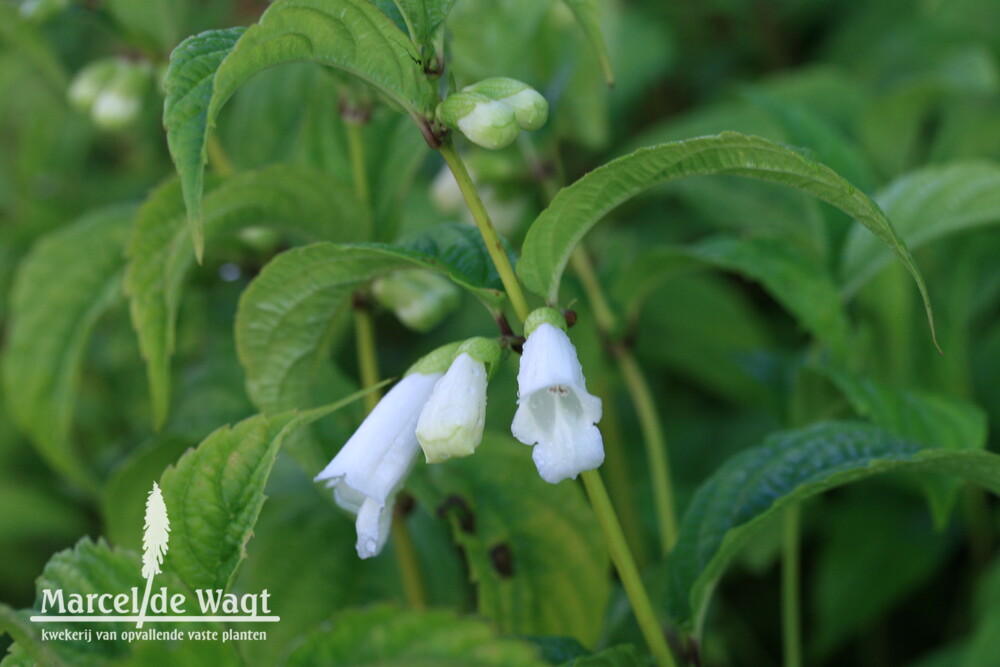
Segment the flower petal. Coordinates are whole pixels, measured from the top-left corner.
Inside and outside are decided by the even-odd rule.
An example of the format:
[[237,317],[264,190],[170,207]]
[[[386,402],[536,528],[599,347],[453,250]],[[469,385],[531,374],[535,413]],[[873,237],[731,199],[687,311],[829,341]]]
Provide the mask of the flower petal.
[[438,381],[419,418],[416,429],[416,435],[428,463],[437,463],[453,457],[461,457],[471,455],[482,440],[485,417],[487,376],[484,363],[472,358],[468,353],[461,353],[454,360],[445,375]]

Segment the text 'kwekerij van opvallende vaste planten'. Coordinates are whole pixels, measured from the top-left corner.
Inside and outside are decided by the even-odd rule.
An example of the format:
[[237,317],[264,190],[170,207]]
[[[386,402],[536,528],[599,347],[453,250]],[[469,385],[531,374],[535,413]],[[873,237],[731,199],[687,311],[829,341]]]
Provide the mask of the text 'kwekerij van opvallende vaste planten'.
[[704,3],[590,0],[25,0],[0,4],[0,500],[2,665],[731,665],[994,666],[1000,653],[1000,561],[997,556],[1000,461],[990,427],[1000,419],[1000,277],[994,261],[1000,245],[1000,13],[990,0]]

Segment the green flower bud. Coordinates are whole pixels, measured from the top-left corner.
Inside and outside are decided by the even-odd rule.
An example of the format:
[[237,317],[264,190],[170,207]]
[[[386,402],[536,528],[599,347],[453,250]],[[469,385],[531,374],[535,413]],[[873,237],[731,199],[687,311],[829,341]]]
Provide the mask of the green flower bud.
[[505,147],[512,143],[519,132],[519,128],[514,110],[510,106],[476,93],[462,91],[451,95],[437,106],[437,117],[443,123],[460,131],[471,141],[486,148],[497,149]]
[[526,84],[514,79],[503,77],[487,78],[463,90],[480,94],[490,99],[506,104],[514,110],[517,123],[523,130],[537,130],[545,124],[548,114],[548,103],[542,95]]
[[447,278],[421,269],[408,269],[394,272],[373,282],[372,291],[377,300],[384,306],[392,311],[402,323],[412,330],[422,333],[431,330],[459,305],[460,295],[458,288]]
[[98,60],[90,63],[77,73],[68,90],[68,99],[72,106],[82,112],[89,112],[98,96],[115,76],[121,63],[114,58]]
[[117,69],[113,77],[94,99],[90,114],[95,124],[102,129],[111,130],[121,129],[135,120],[140,111],[143,97],[150,82],[150,72],[147,64],[135,64],[119,60]]

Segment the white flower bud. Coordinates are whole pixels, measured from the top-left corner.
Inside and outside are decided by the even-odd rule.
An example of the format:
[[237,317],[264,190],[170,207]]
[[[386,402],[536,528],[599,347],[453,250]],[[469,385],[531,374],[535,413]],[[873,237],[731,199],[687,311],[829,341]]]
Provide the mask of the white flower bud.
[[518,80],[504,77],[487,78],[463,90],[476,93],[505,104],[514,110],[517,123],[523,130],[537,130],[545,124],[548,116],[548,104],[544,97],[533,88]]
[[463,457],[472,454],[482,439],[485,420],[487,373],[484,363],[463,352],[456,357],[443,377],[439,379],[421,413],[416,428],[416,435],[428,463],[438,463],[453,457]]
[[603,439],[595,424],[601,419],[602,407],[601,400],[587,392],[581,365],[574,347],[565,332],[544,318],[529,317],[528,337],[524,345],[518,376],[518,406],[512,425],[512,433],[522,443],[534,446],[532,456],[541,477],[551,484],[567,478],[576,478],[580,472],[597,468],[604,462]]
[[374,281],[372,287],[373,294],[382,305],[391,310],[408,328],[421,333],[429,331],[436,326],[460,304],[460,291],[448,278],[422,269],[405,269],[390,274]]
[[143,97],[150,83],[150,66],[146,63],[132,63],[119,60],[116,72],[98,94],[91,109],[91,115],[95,124],[102,129],[111,130],[121,129],[135,120],[141,108]]
[[74,78],[68,90],[68,99],[73,107],[82,112],[89,112],[98,96],[115,76],[118,70],[119,64],[118,59],[102,59],[89,64],[79,71]]
[[486,148],[497,149],[505,147],[512,143],[520,131],[514,110],[505,104],[490,99],[480,94],[462,91],[451,95],[439,104],[436,113],[441,122],[458,129],[471,141]]

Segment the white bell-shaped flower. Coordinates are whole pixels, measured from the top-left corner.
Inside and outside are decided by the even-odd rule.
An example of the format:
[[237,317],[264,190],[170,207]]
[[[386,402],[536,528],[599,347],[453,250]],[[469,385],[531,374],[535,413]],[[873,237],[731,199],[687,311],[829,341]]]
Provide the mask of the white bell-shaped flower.
[[381,400],[335,457],[315,479],[334,489],[334,497],[338,505],[356,515],[357,551],[361,559],[378,555],[385,544],[391,524],[395,495],[412,466],[420,448],[415,433],[418,417],[441,374],[412,372],[395,385]]
[[416,426],[416,435],[428,463],[438,463],[451,458],[471,455],[482,440],[485,419],[487,378],[485,363],[472,357],[467,352],[458,354],[444,375],[438,380],[430,397],[424,406]]
[[518,406],[512,425],[512,433],[522,443],[534,446],[532,457],[543,480],[554,484],[568,478],[576,478],[580,472],[597,468],[604,462],[603,440],[596,424],[602,416],[602,401],[587,392],[583,372],[575,349],[565,331],[547,321],[531,328],[523,349],[518,376]]

